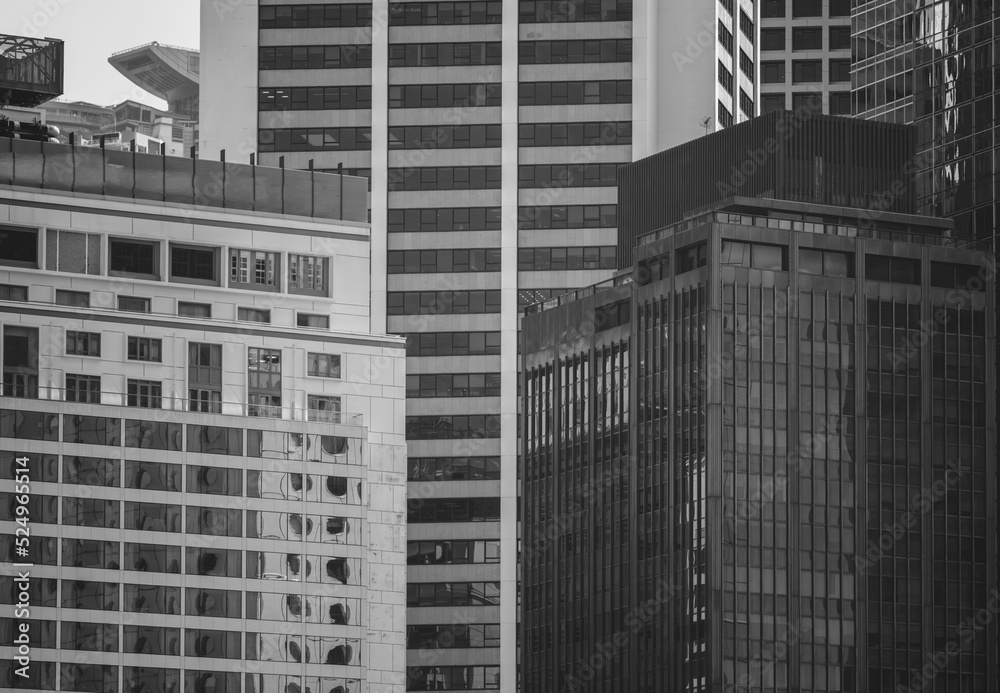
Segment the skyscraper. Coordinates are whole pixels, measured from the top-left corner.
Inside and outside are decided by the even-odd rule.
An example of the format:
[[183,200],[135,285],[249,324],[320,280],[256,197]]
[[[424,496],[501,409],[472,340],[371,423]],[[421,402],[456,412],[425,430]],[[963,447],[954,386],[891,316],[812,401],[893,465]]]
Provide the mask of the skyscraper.
[[202,17],[201,156],[213,157],[224,148],[230,160],[257,152],[262,162],[296,168],[335,169],[371,175],[372,264],[388,268],[387,280],[372,287],[374,327],[407,336],[410,527],[409,662],[412,686],[465,688],[489,685],[513,692],[517,684],[517,338],[520,309],[532,302],[607,278],[616,265],[616,166],[748,118],[755,112],[756,4],[751,1],[661,3],[620,0],[532,1],[513,4],[490,2],[314,3],[306,4],[204,3]]
[[0,316],[3,389],[0,395],[0,557],[0,686],[48,691],[312,691],[400,693],[404,687],[405,531],[404,347],[402,340],[369,330],[367,184],[361,179],[0,138]]
[[868,211],[838,206],[734,196],[638,238],[633,268],[604,283],[529,309],[524,326],[524,691],[850,691],[854,692],[996,690],[994,426],[992,412],[995,335],[993,258],[945,236],[950,221],[887,212],[873,221]]

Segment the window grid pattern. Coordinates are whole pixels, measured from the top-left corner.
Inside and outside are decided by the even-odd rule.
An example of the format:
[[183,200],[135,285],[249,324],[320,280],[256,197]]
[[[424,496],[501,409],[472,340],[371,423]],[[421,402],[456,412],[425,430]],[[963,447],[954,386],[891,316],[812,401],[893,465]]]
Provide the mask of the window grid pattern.
[[484,249],[426,250],[388,250],[388,274],[468,272],[499,272],[501,267],[501,251],[498,247]]
[[465,291],[388,292],[387,300],[387,315],[425,315],[448,314],[499,313],[501,301],[499,290],[473,290]]

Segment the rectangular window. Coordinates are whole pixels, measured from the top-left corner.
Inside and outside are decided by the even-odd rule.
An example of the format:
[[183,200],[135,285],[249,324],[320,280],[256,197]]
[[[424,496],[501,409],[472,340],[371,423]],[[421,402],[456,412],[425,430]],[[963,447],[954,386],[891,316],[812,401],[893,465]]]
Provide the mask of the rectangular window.
[[218,248],[180,245],[171,243],[170,248],[171,259],[170,268],[170,280],[185,283],[196,283],[212,285],[218,285]]
[[3,225],[0,225],[0,265],[30,268],[38,268],[38,231],[34,229],[26,229]]
[[243,429],[214,426],[188,424],[187,429],[186,444],[188,452],[198,452],[214,454],[235,455],[242,455],[243,449]]
[[762,95],[762,115],[777,110],[785,110],[787,106],[786,94],[782,93],[777,94],[768,94]]
[[822,27],[796,27],[792,29],[792,47],[794,51],[809,50],[822,50]]
[[753,117],[754,113],[754,102],[746,92],[741,87],[740,92],[740,105],[741,111],[747,118]]
[[850,82],[851,78],[850,74],[851,68],[851,59],[829,59],[829,83]]
[[248,416],[256,416],[279,417],[281,412],[281,351],[277,349],[269,349],[250,347],[248,351]]
[[144,279],[159,279],[159,243],[152,241],[139,241],[109,238],[109,275],[114,276],[120,276]]
[[189,358],[188,374],[190,410],[208,413],[221,413],[222,352],[220,344],[193,343],[188,344]]
[[806,92],[794,92],[792,95],[792,106],[793,110],[806,109],[820,111],[822,110],[822,98],[823,96],[821,92],[815,92],[810,91]]
[[850,17],[852,2],[851,0],[829,0],[829,17]]
[[785,27],[779,28],[770,28],[762,29],[761,34],[762,43],[761,44],[761,50],[766,51],[770,51],[774,50],[781,51],[785,50]]
[[904,258],[873,254],[866,254],[865,259],[866,280],[914,284],[920,284],[920,261],[916,259]]
[[46,235],[46,269],[52,271],[66,272],[96,275],[102,274],[101,234],[92,233],[80,233],[47,228]]
[[149,298],[136,297],[132,296],[118,296],[117,303],[119,310],[133,312],[147,313],[151,312],[151,302]]
[[194,303],[179,301],[177,312],[179,316],[206,318],[211,318],[211,304]]
[[718,80],[725,90],[725,91],[731,95],[733,91],[733,75],[725,66],[722,61],[718,61]]
[[148,408],[162,408],[161,395],[161,383],[156,381],[141,380],[135,379],[127,379],[127,405],[131,407]]
[[678,274],[696,269],[707,265],[707,243],[701,242],[679,249],[675,254],[675,273]]
[[101,354],[101,334],[97,333],[73,331],[66,331],[66,355],[73,355],[90,356],[99,357]]
[[83,292],[63,290],[56,290],[56,304],[77,307],[90,307],[90,296],[89,292]]
[[740,12],[740,29],[744,36],[748,39],[751,44],[753,44],[755,40],[754,22],[741,7]]
[[822,0],[792,0],[793,14],[793,18],[812,17],[822,17]]
[[731,127],[733,124],[733,114],[720,100],[718,103],[718,123],[723,128]]
[[718,32],[719,42],[731,56],[733,52],[733,35],[726,27],[720,18],[718,21]]
[[230,288],[238,288],[265,291],[278,291],[280,259],[279,254],[275,252],[235,249],[231,249],[230,254]]
[[743,74],[753,82],[755,72],[753,59],[745,52],[740,48],[740,68]]
[[0,300],[19,301],[27,301],[28,297],[27,286],[0,284]]
[[303,255],[289,254],[289,284],[288,289],[289,293],[322,296],[328,296],[328,281],[329,263],[328,258]]
[[793,72],[793,83],[798,83],[817,82],[822,81],[822,60],[795,60],[792,62]]
[[840,92],[829,92],[829,111],[831,115],[851,115],[851,92],[847,91]]
[[101,400],[101,380],[100,376],[88,376],[76,374],[66,374],[66,402],[90,403],[99,404]]
[[799,263],[798,270],[803,273],[812,274],[819,274],[836,277],[849,278],[854,278],[854,254],[805,248],[799,248]]
[[238,307],[238,320],[242,321],[262,323],[270,323],[270,310],[258,309],[246,307]]
[[786,79],[785,72],[785,61],[766,61],[762,63],[762,79],[763,83],[784,83]]
[[721,255],[721,264],[725,266],[739,266],[772,271],[782,271],[787,270],[787,248],[783,246],[723,240]]
[[161,362],[162,340],[159,339],[129,336],[127,343],[127,354],[128,360],[132,360],[154,362]]
[[340,423],[341,403],[341,397],[318,396],[308,395],[308,421],[315,421],[333,423]]
[[296,317],[297,322],[297,326],[304,327],[325,329],[329,329],[329,316],[303,313],[298,313]]
[[852,47],[850,43],[851,39],[850,26],[843,26],[835,27],[831,26],[829,29],[829,50],[848,50]]
[[341,378],[341,356],[328,354],[308,352],[308,365],[307,372],[309,376],[320,377],[337,378]]
[[786,16],[786,0],[764,0],[761,9],[761,16],[764,18],[782,18]]

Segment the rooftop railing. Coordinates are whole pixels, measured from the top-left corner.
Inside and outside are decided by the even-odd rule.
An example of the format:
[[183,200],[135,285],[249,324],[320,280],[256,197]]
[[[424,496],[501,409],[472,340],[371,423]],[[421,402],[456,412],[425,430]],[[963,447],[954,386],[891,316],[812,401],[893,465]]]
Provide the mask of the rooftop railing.
[[199,53],[198,49],[183,47],[153,41],[149,43],[115,52],[110,57],[114,58],[115,57],[153,46],[185,51],[195,53]]
[[630,273],[612,278],[608,280],[557,296],[542,302],[527,306],[524,310],[525,315],[538,313],[588,297],[617,287],[631,284],[633,279]]

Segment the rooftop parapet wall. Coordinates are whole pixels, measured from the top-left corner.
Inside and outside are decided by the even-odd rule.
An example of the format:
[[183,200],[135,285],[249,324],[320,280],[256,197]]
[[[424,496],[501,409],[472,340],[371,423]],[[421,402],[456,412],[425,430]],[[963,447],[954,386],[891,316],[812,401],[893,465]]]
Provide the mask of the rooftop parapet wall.
[[201,206],[321,219],[367,223],[367,180],[360,177],[166,156],[0,138],[0,187],[7,186]]

